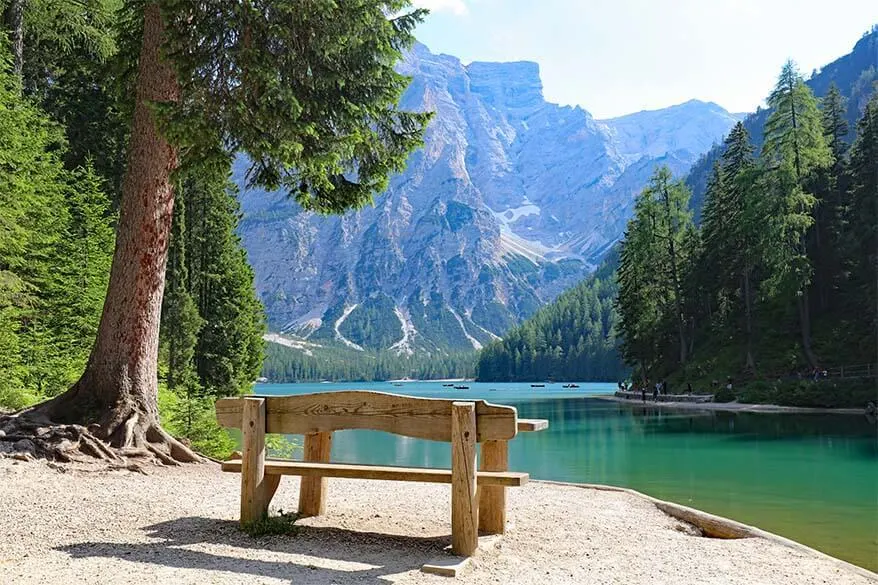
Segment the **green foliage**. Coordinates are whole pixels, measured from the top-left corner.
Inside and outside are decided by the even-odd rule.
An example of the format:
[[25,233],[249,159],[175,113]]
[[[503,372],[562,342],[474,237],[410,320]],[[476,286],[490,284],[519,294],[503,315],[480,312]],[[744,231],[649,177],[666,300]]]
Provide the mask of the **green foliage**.
[[395,304],[392,299],[385,295],[379,294],[368,299],[353,310],[342,323],[339,328],[340,333],[348,339],[364,348],[375,350],[388,348],[394,343],[402,339],[402,334],[399,320],[394,312]]
[[[231,143],[234,149],[248,152],[252,161],[251,180],[270,189],[287,188],[305,209],[329,213],[362,206],[387,188],[390,174],[402,170],[410,152],[420,144],[430,114],[401,112],[396,105],[410,80],[393,69],[403,50],[414,42],[413,29],[426,13],[423,9],[406,12],[411,3],[405,0],[351,0],[343,2],[303,2],[293,0],[211,3],[193,3],[188,0],[161,0],[160,5],[168,26],[165,52],[176,66],[182,97],[178,105],[164,108],[170,137],[198,160],[223,155],[224,146]],[[134,20],[131,33],[135,39],[138,22]]]
[[[731,400],[809,406],[855,406],[864,396],[850,383],[773,383],[766,380],[790,379],[817,364],[826,367],[871,363],[878,352],[874,333],[877,329],[875,300],[878,296],[878,166],[878,99],[873,98],[860,119],[854,146],[847,148],[846,103],[836,89],[830,89],[820,112],[816,100],[791,64],[787,63],[770,98],[761,156],[755,160],[746,128],[739,123],[728,136],[708,184],[699,235],[679,240],[681,306],[672,302],[667,293],[674,283],[661,275],[668,262],[655,234],[662,234],[660,207],[644,193],[639,200],[623,244],[618,305],[625,360],[648,377],[716,389],[717,402]],[[688,361],[678,359],[679,339],[686,339],[692,352]],[[729,376],[735,380],[735,394],[717,388]],[[675,335],[674,325],[682,322],[687,335]]]
[[243,530],[250,536],[255,538],[267,536],[273,536],[294,535],[298,533],[301,528],[294,523],[298,520],[298,514],[294,513],[286,513],[280,509],[276,515],[266,514],[261,518],[243,527]]
[[724,387],[717,390],[714,394],[713,401],[717,403],[727,403],[732,402],[736,400],[736,396],[734,391]]
[[739,393],[739,402],[750,404],[769,404],[815,408],[864,408],[868,401],[876,401],[876,386],[874,380],[838,379],[820,380],[816,381],[801,379],[770,382],[760,380],[752,382],[743,387]]
[[689,208],[690,192],[682,181],[673,181],[669,168],[663,167],[656,170],[650,183],[638,197],[635,203],[635,214],[628,224],[621,252],[618,274],[619,292],[616,303],[620,318],[620,329],[623,333],[622,352],[627,363],[641,365],[640,377],[649,379],[656,371],[668,368],[672,364],[686,364],[689,350],[689,332],[690,324],[684,309],[688,302],[684,276],[692,271],[689,267],[696,257],[699,244]]
[[0,45],[0,224],[3,228],[0,232],[0,406],[19,408],[65,390],[85,363],[100,315],[108,275],[113,243],[109,203],[101,188],[102,184],[89,165],[71,170],[65,168],[63,162],[66,146],[61,129],[20,93],[20,81],[6,72],[5,46]]
[[619,358],[617,350],[616,329],[617,316],[612,303],[618,289],[611,269],[617,260],[612,253],[596,274],[564,293],[554,302],[538,311],[524,323],[508,332],[502,340],[492,343],[480,352],[477,367],[477,380],[482,381],[537,381],[550,379],[561,381],[603,381],[625,378],[627,373]]
[[226,430],[217,423],[213,397],[188,396],[167,389],[163,384],[159,387],[159,410],[161,423],[166,430],[174,436],[187,441],[192,449],[207,456],[223,460],[238,446]]
[[264,324],[262,310],[253,287],[253,274],[235,231],[239,213],[234,191],[228,181],[229,167],[206,165],[199,167],[191,167],[178,177],[178,192],[166,273],[166,292],[164,297],[160,335],[160,357],[166,368],[167,397],[162,423],[179,436],[187,438],[197,451],[219,458],[224,457],[234,446],[227,433],[216,424],[213,404],[217,397],[242,395],[259,374],[262,362]]

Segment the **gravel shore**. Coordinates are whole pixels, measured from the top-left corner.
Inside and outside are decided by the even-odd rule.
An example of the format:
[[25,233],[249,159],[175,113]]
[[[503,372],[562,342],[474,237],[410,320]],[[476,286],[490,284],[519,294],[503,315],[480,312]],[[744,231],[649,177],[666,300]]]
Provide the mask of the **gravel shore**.
[[[330,480],[327,516],[299,521],[303,528],[296,535],[250,538],[237,529],[239,476],[222,473],[215,463],[174,468],[150,468],[148,475],[127,471],[91,471],[85,468],[59,470],[44,462],[16,462],[0,458],[0,584],[155,584],[258,583],[263,584],[442,583],[543,585],[577,583],[610,584],[875,585],[878,576],[808,549],[761,537],[723,540],[696,536],[694,528],[659,511],[649,500],[629,493],[534,482],[509,492],[509,530],[495,548],[480,553],[466,572],[455,580],[419,572],[424,563],[443,557],[450,540],[450,495],[449,486],[350,480]],[[298,494],[298,479],[284,477],[272,507],[294,511]]]

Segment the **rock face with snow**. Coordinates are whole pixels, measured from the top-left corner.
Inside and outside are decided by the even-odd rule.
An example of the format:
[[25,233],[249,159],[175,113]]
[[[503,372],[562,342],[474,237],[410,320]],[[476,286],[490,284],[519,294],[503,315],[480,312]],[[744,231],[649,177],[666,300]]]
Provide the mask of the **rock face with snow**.
[[[411,155],[407,169],[370,208],[337,217],[324,217],[304,212],[281,194],[242,189],[241,235],[256,273],[257,288],[267,308],[270,329],[362,349],[389,349],[400,352],[472,349],[490,341],[588,273],[606,249],[620,237],[634,200],[657,164],[668,164],[675,173],[683,174],[701,153],[726,133],[736,119],[717,105],[695,102],[599,122],[580,107],[564,107],[545,102],[537,64],[527,62],[463,64],[455,57],[433,54],[418,44],[399,69],[414,78],[402,101],[404,108],[437,112],[427,132],[425,148]],[[244,171],[243,161],[235,167],[238,179]]]

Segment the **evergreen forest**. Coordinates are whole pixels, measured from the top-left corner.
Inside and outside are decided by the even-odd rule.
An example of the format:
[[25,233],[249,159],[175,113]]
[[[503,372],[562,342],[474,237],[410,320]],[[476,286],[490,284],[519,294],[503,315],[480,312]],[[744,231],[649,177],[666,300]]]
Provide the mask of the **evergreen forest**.
[[[633,379],[643,384],[667,378],[676,384],[691,383],[703,390],[733,381],[733,387],[756,381],[746,399],[759,401],[778,397],[772,393],[790,383],[802,393],[799,402],[817,403],[836,399],[805,387],[804,380],[823,378],[842,367],[874,363],[876,356],[878,257],[878,96],[871,97],[853,129],[846,123],[847,101],[833,85],[822,100],[817,100],[791,61],[786,63],[768,100],[770,108],[763,131],[764,141],[758,153],[743,123],[736,125],[725,141],[723,155],[714,162],[698,227],[694,222],[688,186],[660,168],[636,201],[634,217],[629,222],[620,253],[617,308],[623,358],[634,368]],[[869,382],[848,401],[862,406],[872,394]]]

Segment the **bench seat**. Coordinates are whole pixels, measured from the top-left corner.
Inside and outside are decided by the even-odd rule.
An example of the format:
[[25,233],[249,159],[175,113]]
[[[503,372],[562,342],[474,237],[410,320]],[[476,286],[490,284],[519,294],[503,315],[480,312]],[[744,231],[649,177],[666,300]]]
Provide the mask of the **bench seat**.
[[[448,469],[438,469],[389,466],[378,466],[354,464],[307,462],[266,458],[263,471],[267,475],[286,475],[310,477],[322,477],[356,479],[405,481],[452,484],[452,471]],[[528,473],[477,471],[477,485],[485,485],[509,487],[518,487],[527,483],[529,477]],[[241,472],[242,462],[239,458],[222,462],[222,470],[228,472]]]

